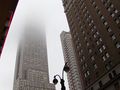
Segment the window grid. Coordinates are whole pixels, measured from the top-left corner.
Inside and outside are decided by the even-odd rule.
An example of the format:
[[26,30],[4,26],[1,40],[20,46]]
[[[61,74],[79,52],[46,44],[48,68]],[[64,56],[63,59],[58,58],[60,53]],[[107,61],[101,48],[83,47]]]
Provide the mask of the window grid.
[[109,13],[110,13],[111,16],[114,20],[117,25],[118,23],[119,25],[120,21],[118,14],[119,13],[118,9],[116,9],[112,3],[112,2],[109,1],[111,0],[108,0],[104,1],[106,0],[101,0],[104,5]]

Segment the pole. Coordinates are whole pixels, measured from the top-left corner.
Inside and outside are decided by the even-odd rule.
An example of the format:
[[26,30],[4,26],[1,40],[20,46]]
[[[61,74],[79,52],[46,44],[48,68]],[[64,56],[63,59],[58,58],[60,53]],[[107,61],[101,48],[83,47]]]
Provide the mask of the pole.
[[61,90],[66,90],[64,83],[64,79],[61,79],[61,83],[60,81],[61,85]]

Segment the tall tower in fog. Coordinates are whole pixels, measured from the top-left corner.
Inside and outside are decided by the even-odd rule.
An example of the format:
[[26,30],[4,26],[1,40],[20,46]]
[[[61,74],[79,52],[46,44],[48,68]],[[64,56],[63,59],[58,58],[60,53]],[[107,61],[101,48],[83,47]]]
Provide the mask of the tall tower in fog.
[[55,89],[54,85],[49,83],[48,69],[47,54],[46,42],[45,33],[40,31],[39,32],[34,30],[33,32],[29,30],[28,31],[28,32],[26,31],[23,37],[24,37],[20,42],[20,44],[18,48],[18,51],[16,61],[15,75],[14,78],[15,79],[14,84],[13,90],[55,90]]

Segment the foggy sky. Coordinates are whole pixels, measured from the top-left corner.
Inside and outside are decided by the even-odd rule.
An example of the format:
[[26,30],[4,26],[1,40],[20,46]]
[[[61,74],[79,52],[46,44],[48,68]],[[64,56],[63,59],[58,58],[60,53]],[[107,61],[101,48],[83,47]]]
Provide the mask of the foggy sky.
[[[12,90],[13,85],[14,71],[16,55],[17,48],[20,37],[22,37],[22,33],[27,27],[29,32],[32,28],[28,25],[35,26],[37,30],[41,30],[41,28],[40,27],[44,28],[42,30],[46,30],[47,38],[47,45],[49,69],[50,82],[52,82],[53,76],[56,74],[60,74],[61,76],[63,65],[64,67],[64,63],[62,51],[60,39],[60,34],[63,30],[65,31],[69,31],[69,30],[64,12],[62,4],[62,0],[19,0],[19,4],[18,5],[15,13],[12,22],[7,38],[6,42],[5,43],[5,47],[4,47],[0,62],[0,90]],[[60,90],[60,84],[57,84],[57,90]]]

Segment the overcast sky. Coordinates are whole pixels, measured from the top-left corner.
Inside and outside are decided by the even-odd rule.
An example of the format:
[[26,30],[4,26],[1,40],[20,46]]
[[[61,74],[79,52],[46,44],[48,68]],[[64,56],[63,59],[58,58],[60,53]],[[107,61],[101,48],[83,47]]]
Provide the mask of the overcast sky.
[[[61,76],[63,65],[64,67],[64,63],[62,51],[60,39],[60,34],[63,30],[65,31],[69,31],[69,30],[66,18],[64,12],[63,6],[62,4],[62,0],[19,0],[19,2],[10,28],[3,51],[0,62],[0,90],[12,90],[13,85],[14,71],[16,55],[17,46],[19,41],[19,39],[21,36],[22,31],[25,30],[26,25],[31,24],[35,24],[40,30],[42,25],[43,26],[42,29],[46,29],[47,37],[48,60],[49,66],[50,82],[52,82],[53,76],[56,74],[60,74]],[[60,90],[60,84],[58,84],[56,88],[58,90]],[[68,88],[66,89],[68,90]]]

